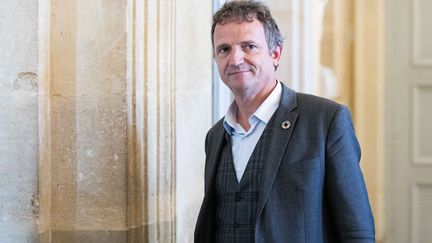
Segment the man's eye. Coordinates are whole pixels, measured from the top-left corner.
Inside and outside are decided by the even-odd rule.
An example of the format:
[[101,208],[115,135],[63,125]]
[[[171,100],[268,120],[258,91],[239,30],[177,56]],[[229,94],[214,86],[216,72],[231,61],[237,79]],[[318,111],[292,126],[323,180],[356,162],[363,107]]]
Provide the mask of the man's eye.
[[253,50],[257,48],[255,45],[248,45],[246,46],[248,50]]
[[229,50],[229,48],[220,48],[218,51],[219,54],[226,54]]

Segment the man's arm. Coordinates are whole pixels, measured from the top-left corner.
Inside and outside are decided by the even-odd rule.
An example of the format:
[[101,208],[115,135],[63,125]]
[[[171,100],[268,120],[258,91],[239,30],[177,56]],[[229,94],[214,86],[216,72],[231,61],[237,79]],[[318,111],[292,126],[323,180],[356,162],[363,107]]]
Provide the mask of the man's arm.
[[374,221],[370,206],[367,192],[362,173],[359,165],[360,157],[360,149],[353,127],[350,114],[346,107],[342,106],[336,112],[330,126],[326,146],[326,168],[325,191],[330,210],[329,215],[335,225],[338,235],[342,242],[375,242]]

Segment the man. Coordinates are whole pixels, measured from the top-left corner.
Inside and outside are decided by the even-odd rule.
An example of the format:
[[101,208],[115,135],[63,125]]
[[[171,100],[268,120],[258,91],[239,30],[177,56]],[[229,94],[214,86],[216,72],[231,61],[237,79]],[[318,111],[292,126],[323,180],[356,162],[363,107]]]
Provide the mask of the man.
[[359,166],[360,150],[353,128],[349,112],[346,107],[325,99],[295,92],[276,80],[275,73],[281,56],[283,40],[277,26],[265,4],[255,1],[229,1],[213,17],[212,36],[214,55],[221,78],[234,94],[234,100],[225,117],[212,127],[207,134],[205,145],[206,158],[205,173],[205,195],[195,230],[195,241],[200,243],[219,242],[229,243],[234,242],[246,243],[251,242],[313,242],[374,242],[374,223],[362,174]]

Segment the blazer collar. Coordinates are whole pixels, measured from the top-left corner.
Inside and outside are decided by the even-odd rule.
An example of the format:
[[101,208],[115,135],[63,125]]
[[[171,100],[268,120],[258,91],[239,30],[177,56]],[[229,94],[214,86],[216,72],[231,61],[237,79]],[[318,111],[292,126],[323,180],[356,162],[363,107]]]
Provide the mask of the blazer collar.
[[290,111],[296,108],[297,106],[296,92],[293,90],[289,88],[283,83],[281,81],[282,87],[282,93],[280,103],[280,105],[284,107],[289,111]]

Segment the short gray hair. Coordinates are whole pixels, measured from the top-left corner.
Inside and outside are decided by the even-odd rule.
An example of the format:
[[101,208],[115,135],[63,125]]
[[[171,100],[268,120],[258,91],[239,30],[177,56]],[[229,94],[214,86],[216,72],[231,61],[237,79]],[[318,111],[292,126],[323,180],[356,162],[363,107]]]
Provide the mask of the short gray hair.
[[228,22],[236,21],[240,23],[246,21],[251,23],[255,17],[263,26],[267,43],[269,48],[270,52],[273,52],[277,46],[282,46],[284,40],[276,23],[272,16],[268,7],[262,2],[254,0],[233,0],[231,1],[227,1],[213,16],[213,20],[211,34],[212,43],[214,46],[214,34],[215,28],[217,24],[224,24]]

